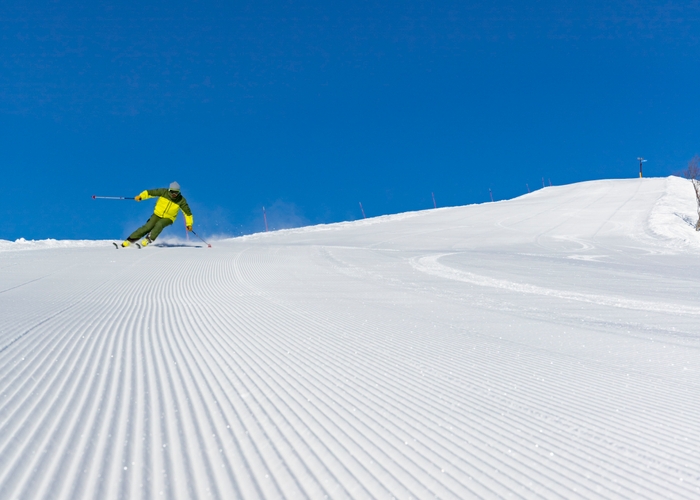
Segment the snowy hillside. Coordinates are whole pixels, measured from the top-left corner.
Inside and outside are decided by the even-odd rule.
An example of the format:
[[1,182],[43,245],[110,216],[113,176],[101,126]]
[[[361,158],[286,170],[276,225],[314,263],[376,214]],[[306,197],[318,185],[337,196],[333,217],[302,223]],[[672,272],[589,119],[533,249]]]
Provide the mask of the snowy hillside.
[[427,211],[215,241],[212,248],[176,246],[115,250],[110,242],[0,242],[0,498],[499,498],[700,498],[700,236],[691,225],[696,219],[694,193],[688,181],[674,178],[610,180],[547,188],[511,201]]

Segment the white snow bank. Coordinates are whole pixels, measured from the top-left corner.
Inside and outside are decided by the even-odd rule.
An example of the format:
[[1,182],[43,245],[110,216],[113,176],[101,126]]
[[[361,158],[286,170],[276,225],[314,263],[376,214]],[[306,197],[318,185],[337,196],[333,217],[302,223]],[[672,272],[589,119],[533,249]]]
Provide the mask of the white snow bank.
[[698,219],[697,203],[694,189],[690,180],[672,176],[667,178],[665,193],[654,206],[649,221],[650,228],[655,234],[669,239],[673,246],[700,248],[700,238],[694,227]]
[[0,240],[0,252],[9,251],[37,250],[63,248],[78,248],[101,247],[112,246],[112,242],[108,240],[58,240],[54,239],[32,240],[27,240],[22,237],[14,241]]

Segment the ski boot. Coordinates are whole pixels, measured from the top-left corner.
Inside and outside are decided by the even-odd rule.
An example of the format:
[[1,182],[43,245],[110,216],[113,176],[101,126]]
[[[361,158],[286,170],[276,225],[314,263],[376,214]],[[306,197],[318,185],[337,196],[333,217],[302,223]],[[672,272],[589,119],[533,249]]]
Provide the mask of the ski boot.
[[142,242],[141,241],[141,246],[144,247],[145,247],[153,242],[152,241],[149,236],[146,236]]
[[138,240],[134,239],[131,239],[127,238],[126,240],[122,242],[121,247],[124,248],[129,247],[132,243],[136,243],[137,247],[138,245],[139,244],[135,242]]

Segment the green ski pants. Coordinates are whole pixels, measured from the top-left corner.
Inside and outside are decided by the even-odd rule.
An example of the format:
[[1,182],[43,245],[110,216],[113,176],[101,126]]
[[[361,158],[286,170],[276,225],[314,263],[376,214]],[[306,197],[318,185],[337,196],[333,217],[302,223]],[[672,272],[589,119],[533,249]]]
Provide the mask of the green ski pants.
[[134,231],[128,238],[129,241],[135,241],[149,233],[150,240],[154,241],[165,227],[173,224],[173,221],[167,218],[163,218],[159,217],[154,214],[149,219],[146,224]]

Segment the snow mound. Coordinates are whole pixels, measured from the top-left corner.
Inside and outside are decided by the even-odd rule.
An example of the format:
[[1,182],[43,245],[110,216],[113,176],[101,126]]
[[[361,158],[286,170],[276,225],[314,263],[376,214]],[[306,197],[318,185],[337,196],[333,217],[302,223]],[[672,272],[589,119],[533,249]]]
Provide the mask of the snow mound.
[[694,189],[690,180],[672,176],[667,179],[665,194],[658,201],[653,208],[649,221],[650,227],[655,234],[669,239],[673,246],[700,248],[700,235],[694,230],[698,219],[697,203]]
[[0,240],[0,252],[10,251],[39,250],[65,248],[82,248],[103,247],[112,246],[111,241],[99,240],[57,240],[53,239],[35,240],[27,240],[22,237],[14,241]]

